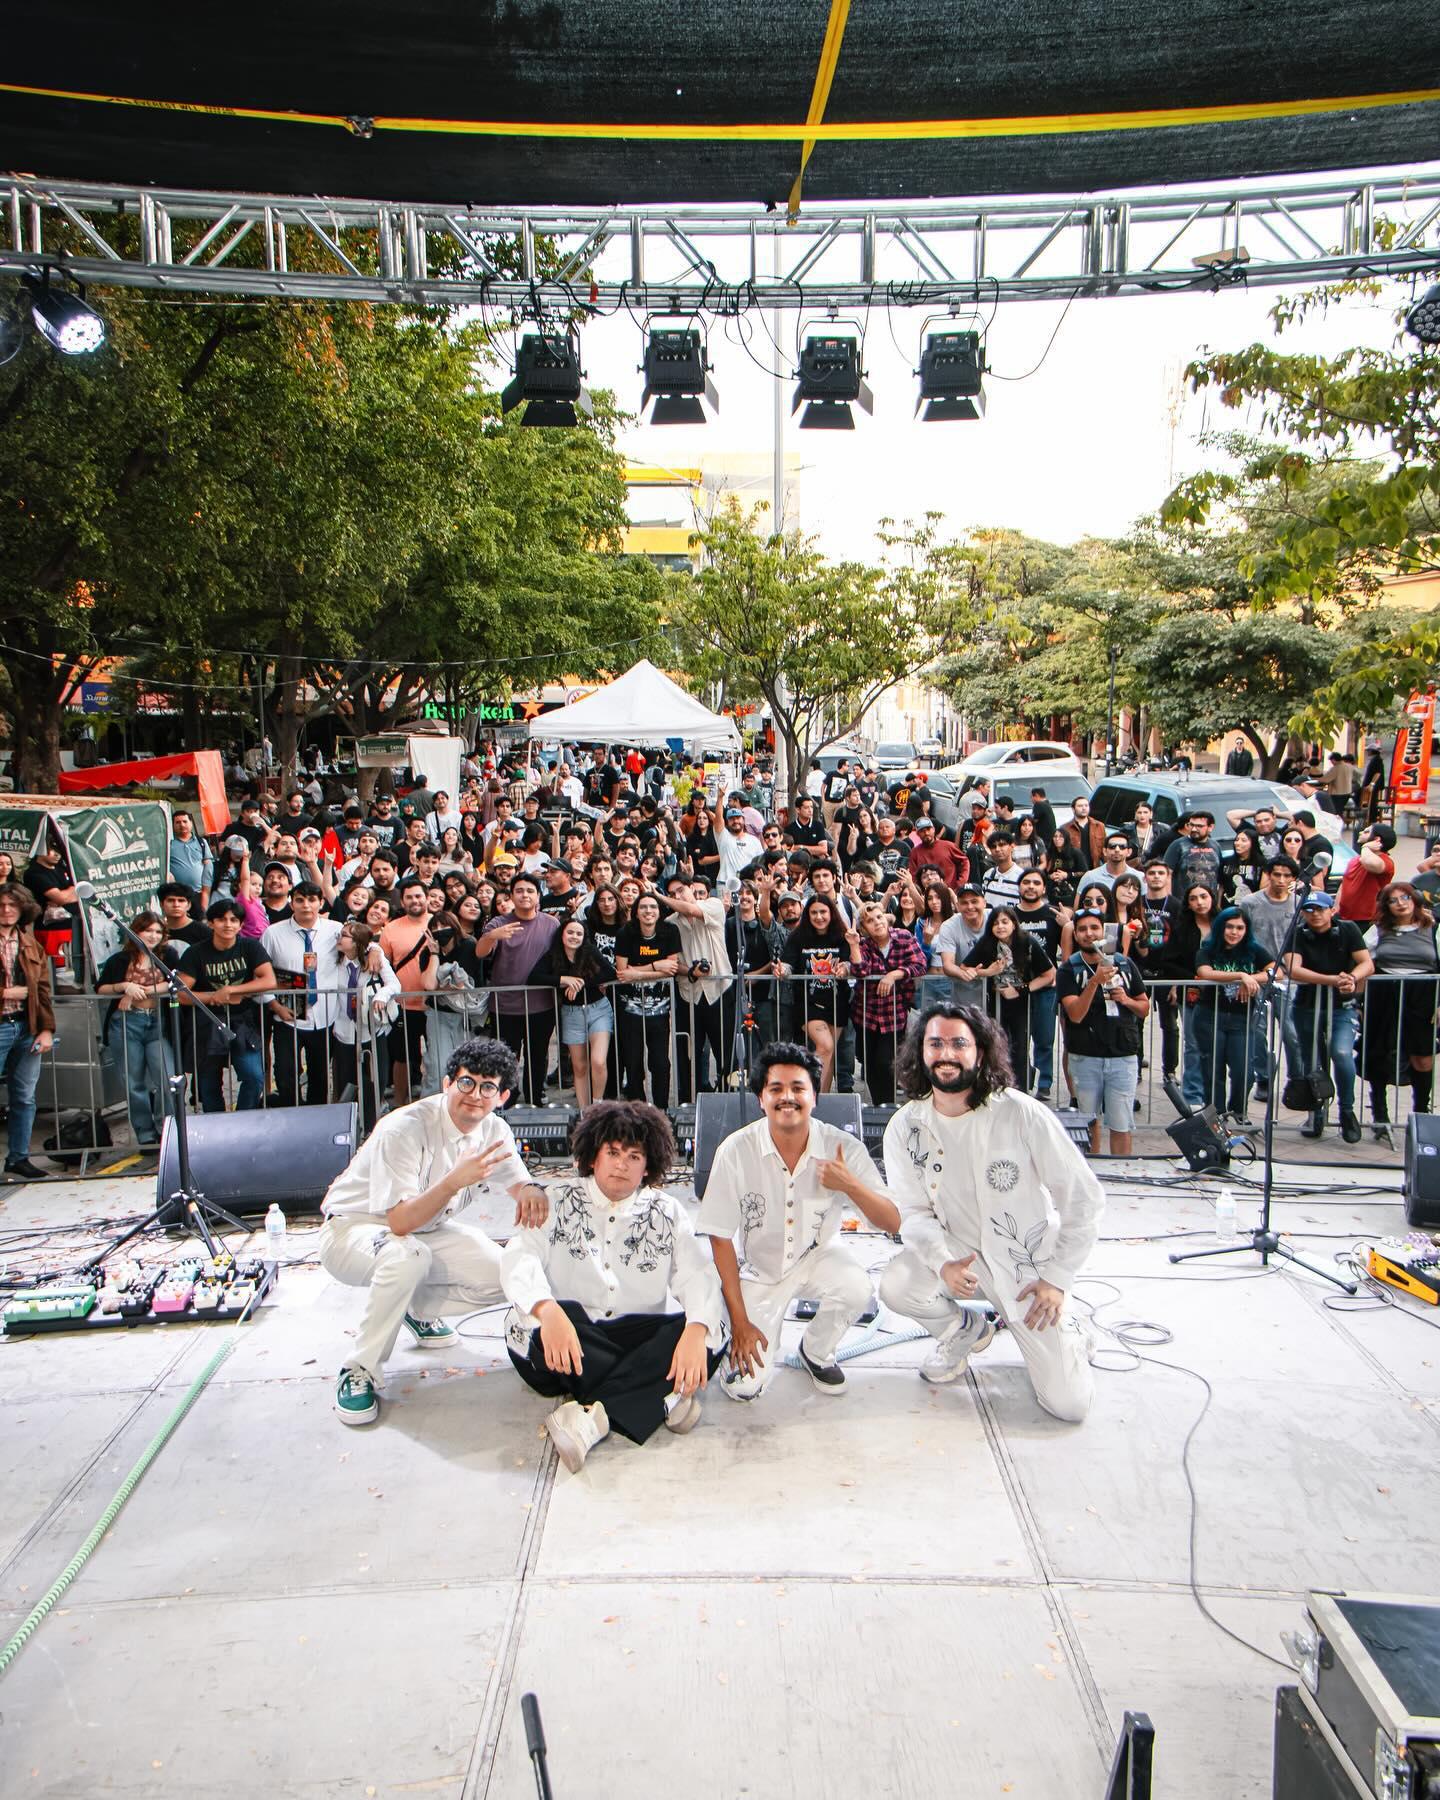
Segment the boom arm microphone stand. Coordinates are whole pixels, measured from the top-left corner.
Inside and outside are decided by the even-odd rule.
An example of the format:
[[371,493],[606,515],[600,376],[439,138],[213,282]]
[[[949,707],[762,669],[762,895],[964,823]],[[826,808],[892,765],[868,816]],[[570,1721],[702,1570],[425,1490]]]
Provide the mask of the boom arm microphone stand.
[[[1279,1009],[1272,1006],[1266,1041],[1268,1088],[1264,1136],[1264,1166],[1261,1213],[1258,1226],[1248,1234],[1249,1241],[1213,1249],[1169,1254],[1170,1263],[1235,1254],[1250,1250],[1260,1255],[1262,1266],[1267,1266],[1272,1256],[1293,1263],[1328,1281],[1352,1295],[1358,1292],[1358,1283],[1346,1280],[1296,1254],[1273,1230],[1271,1220],[1274,1171],[1273,1137],[1277,1086],[1279,1082],[1280,1052],[1289,1018],[1295,983],[1292,978],[1286,980]],[[1298,900],[1274,967],[1284,971],[1302,917]]]
[[178,1072],[167,1080],[167,1105],[176,1140],[179,1186],[165,1201],[82,1266],[80,1273],[88,1273],[102,1264],[126,1243],[161,1224],[170,1225],[178,1208],[193,1232],[202,1240],[212,1261],[222,1252],[211,1227],[227,1227],[245,1234],[249,1228],[238,1218],[207,1199],[194,1184],[190,1163],[185,1098],[186,1077],[180,1065],[179,1012],[181,997],[208,1020],[222,1046],[233,1042],[233,1033],[214,1010],[183,987],[177,972],[132,930],[88,881],[77,884],[78,899],[97,907],[164,978],[169,997]]

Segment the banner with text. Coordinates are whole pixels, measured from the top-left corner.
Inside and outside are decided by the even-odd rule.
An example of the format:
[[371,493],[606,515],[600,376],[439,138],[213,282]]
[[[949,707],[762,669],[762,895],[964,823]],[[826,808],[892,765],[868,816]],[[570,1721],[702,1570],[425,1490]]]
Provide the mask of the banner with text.
[[1434,691],[1413,694],[1406,705],[1404,722],[1398,732],[1393,756],[1390,780],[1396,806],[1422,806],[1427,803],[1433,739],[1436,697]]
[[[170,810],[164,803],[140,802],[61,814],[73,879],[90,881],[126,924],[137,911],[157,908],[156,889],[168,878],[168,846],[170,839]],[[97,908],[86,904],[84,912],[92,962],[95,970],[123,943],[122,935]]]

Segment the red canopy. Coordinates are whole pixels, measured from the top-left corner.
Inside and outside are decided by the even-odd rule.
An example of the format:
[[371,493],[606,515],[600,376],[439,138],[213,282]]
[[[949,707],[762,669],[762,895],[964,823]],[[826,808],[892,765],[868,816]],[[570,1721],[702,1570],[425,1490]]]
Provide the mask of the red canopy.
[[102,765],[82,770],[62,771],[58,777],[61,793],[85,794],[95,790],[179,775],[193,775],[197,780],[203,829],[209,835],[225,831],[231,822],[229,805],[225,793],[222,757],[218,751],[208,750]]

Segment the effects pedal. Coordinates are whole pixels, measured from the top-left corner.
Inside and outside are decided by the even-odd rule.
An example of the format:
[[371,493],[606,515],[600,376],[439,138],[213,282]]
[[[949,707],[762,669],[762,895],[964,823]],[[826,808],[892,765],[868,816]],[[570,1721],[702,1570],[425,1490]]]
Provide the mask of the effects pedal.
[[1365,1265],[1370,1276],[1427,1304],[1440,1305],[1440,1251],[1433,1240],[1417,1234],[1411,1239],[1389,1239],[1367,1246]]

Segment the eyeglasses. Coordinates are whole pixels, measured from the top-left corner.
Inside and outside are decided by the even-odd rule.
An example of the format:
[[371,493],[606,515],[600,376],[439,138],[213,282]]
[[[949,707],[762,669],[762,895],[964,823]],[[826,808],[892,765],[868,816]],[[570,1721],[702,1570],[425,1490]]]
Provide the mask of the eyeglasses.
[[463,1094],[468,1095],[478,1090],[482,1098],[496,1098],[503,1090],[499,1084],[491,1080],[477,1082],[473,1077],[467,1074],[460,1074],[451,1084]]

